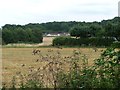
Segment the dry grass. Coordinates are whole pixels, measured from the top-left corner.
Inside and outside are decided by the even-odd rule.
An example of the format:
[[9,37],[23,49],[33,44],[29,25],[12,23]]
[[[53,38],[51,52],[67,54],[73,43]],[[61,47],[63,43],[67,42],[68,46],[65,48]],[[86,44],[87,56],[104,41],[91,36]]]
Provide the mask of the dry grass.
[[55,37],[43,37],[43,43],[42,43],[44,46],[51,45],[53,40]]
[[[32,50],[33,52],[34,48],[3,48],[2,50],[2,54],[3,70],[3,82],[9,83],[9,82],[12,78],[12,77],[17,74],[15,73],[20,71],[24,73],[28,73],[29,69],[34,67],[35,68],[44,66],[46,64],[43,62],[36,62],[36,59],[40,57],[37,57],[33,55],[32,54]],[[93,64],[93,60],[99,57],[101,52],[104,49],[102,48],[101,48],[96,51],[92,48],[64,48],[60,49],[56,48],[36,48],[40,50],[41,50],[41,51],[43,55],[47,54],[48,51],[51,50],[55,51],[54,53],[59,50],[59,52],[61,52],[62,57],[64,57],[72,55],[73,51],[73,50],[77,50],[79,49],[81,53],[86,55],[88,59],[89,65],[92,65]],[[52,52],[51,54],[53,54]]]

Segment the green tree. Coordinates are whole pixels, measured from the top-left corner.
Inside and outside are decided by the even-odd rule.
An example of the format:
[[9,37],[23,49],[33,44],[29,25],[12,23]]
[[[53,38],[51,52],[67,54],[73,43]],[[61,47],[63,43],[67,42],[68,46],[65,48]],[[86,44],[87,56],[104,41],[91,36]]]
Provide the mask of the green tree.
[[89,31],[90,29],[90,36],[92,37],[96,37],[100,36],[100,32],[102,35],[102,29],[101,25],[97,24],[94,24],[90,25],[89,29],[90,27]]
[[120,40],[120,24],[115,24],[115,25],[108,23],[105,27],[106,38],[107,37],[113,37],[117,39],[118,40]]
[[70,34],[72,36],[78,37],[85,38],[89,37],[90,33],[88,26],[82,26],[76,25],[78,26],[74,26],[72,29],[71,27]]
[[10,30],[6,29],[2,31],[2,37],[4,41],[6,44],[10,43],[14,43],[15,42],[14,37],[14,35]]
[[34,43],[41,43],[43,38],[42,36],[42,32],[39,30],[32,30],[33,34],[33,38],[32,39]]

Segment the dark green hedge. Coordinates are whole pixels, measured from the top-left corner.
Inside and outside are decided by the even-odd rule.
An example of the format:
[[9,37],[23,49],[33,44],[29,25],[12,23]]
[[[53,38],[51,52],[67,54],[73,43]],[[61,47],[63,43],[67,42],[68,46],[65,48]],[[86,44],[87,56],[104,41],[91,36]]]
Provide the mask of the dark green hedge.
[[58,37],[54,39],[53,42],[53,46],[111,46],[111,45],[114,41],[114,39],[110,38],[79,38],[79,39],[68,37]]

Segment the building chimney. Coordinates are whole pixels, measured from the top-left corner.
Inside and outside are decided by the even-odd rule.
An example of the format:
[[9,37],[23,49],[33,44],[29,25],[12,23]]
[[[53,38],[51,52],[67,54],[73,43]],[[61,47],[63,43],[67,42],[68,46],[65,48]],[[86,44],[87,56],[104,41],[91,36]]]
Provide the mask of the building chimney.
[[118,17],[120,17],[120,0],[118,3]]

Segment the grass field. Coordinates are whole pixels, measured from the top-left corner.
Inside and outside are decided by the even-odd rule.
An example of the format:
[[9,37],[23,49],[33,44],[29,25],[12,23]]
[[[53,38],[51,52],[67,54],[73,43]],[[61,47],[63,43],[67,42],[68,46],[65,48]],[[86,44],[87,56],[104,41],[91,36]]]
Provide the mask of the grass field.
[[[41,67],[45,65],[45,63],[41,62],[38,63],[37,61],[36,63],[36,59],[38,59],[38,57],[33,55],[32,56],[32,52],[35,48],[4,48],[2,50],[2,54],[3,70],[3,82],[8,83],[9,83],[9,82],[12,78],[12,77],[17,74],[15,73],[20,71],[26,73],[30,67]],[[62,57],[73,55],[72,54],[74,50],[79,50],[81,53],[86,55],[88,59],[89,65],[92,65],[93,64],[93,60],[99,57],[101,52],[103,49],[104,48],[100,48],[95,52],[93,48],[61,48],[63,49],[55,48],[36,48],[37,49],[41,50],[41,51],[43,55],[47,54],[49,50],[53,50],[55,55],[56,51],[59,51],[60,52]],[[24,64],[25,66],[23,67],[22,65]]]

